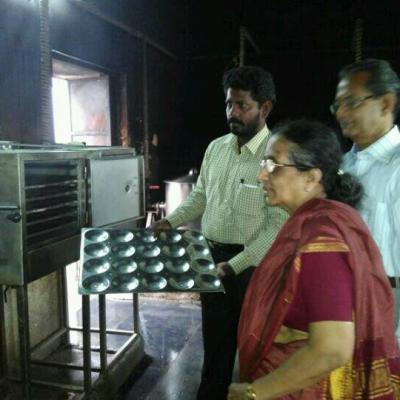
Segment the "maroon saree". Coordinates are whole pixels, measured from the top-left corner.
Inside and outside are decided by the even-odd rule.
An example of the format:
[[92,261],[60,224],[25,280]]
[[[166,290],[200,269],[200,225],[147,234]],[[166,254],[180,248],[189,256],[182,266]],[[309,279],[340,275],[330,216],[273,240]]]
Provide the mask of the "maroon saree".
[[338,202],[322,199],[313,199],[302,206],[291,216],[283,227],[272,247],[254,273],[248,287],[242,309],[238,332],[238,343],[241,377],[242,381],[252,381],[278,368],[280,364],[305,343],[307,338],[295,337],[280,341],[276,339],[287,334],[283,322],[296,292],[301,265],[301,254],[305,252],[338,251],[343,252],[353,275],[354,287],[354,319],[356,336],[353,360],[343,368],[345,379],[340,381],[339,393],[332,397],[329,377],[313,387],[296,394],[286,396],[282,399],[376,399],[381,400],[400,399],[400,354],[394,331],[394,304],[390,285],[384,271],[379,251],[368,230],[356,211],[350,207]]

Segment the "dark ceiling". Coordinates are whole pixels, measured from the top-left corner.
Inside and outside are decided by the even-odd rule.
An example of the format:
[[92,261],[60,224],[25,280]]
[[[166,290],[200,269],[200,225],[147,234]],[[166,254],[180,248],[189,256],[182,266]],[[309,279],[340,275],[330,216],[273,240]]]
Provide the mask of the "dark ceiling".
[[400,45],[400,1],[348,1],[340,0],[298,1],[280,0],[270,1],[248,0],[220,0],[212,2],[207,1],[189,0],[188,17],[190,38],[188,42],[187,51],[190,56],[225,56],[239,50],[239,26],[245,26],[265,56],[272,50],[323,52],[339,51],[351,48],[355,22],[360,17],[363,22],[363,46],[368,47],[391,47]]

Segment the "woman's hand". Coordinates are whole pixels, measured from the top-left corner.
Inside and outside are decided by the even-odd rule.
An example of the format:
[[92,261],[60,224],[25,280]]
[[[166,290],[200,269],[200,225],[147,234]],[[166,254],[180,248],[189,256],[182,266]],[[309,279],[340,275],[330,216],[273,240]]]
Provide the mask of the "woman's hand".
[[247,400],[247,389],[249,385],[249,383],[234,383],[229,386],[228,396],[227,399],[230,400]]

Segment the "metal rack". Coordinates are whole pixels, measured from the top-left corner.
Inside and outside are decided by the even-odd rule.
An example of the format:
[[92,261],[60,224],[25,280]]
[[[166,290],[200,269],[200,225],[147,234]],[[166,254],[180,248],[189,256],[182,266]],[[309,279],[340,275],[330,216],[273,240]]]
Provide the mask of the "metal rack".
[[[66,327],[61,329],[45,341],[31,349],[32,358],[31,364],[39,366],[52,367],[83,372],[83,385],[53,383],[31,379],[31,383],[37,385],[52,386],[76,392],[82,392],[81,399],[89,398],[94,388],[93,383],[92,373],[99,373],[99,377],[96,382],[98,385],[103,386],[109,384],[107,382],[122,381],[120,364],[122,359],[124,359],[124,364],[129,366],[130,371],[144,355],[143,342],[139,332],[138,299],[137,294],[133,294],[133,330],[107,329],[106,322],[106,295],[100,295],[96,296],[99,302],[99,328],[95,329],[90,326],[91,313],[90,308],[90,296],[86,295],[82,296],[82,327]],[[63,336],[68,335],[71,331],[82,332],[82,348],[83,362],[71,363],[47,361],[35,356],[35,354],[40,352]],[[123,345],[116,351],[108,349],[107,335],[116,335],[125,337],[126,339]],[[93,366],[92,359],[92,352],[98,352],[100,357],[100,366]],[[93,348],[91,338],[93,334],[99,334],[99,348]],[[111,362],[108,361],[108,355],[112,354],[113,358]],[[109,386],[116,386],[113,382]],[[122,366],[122,370],[126,369]],[[99,395],[95,398],[100,398]]]

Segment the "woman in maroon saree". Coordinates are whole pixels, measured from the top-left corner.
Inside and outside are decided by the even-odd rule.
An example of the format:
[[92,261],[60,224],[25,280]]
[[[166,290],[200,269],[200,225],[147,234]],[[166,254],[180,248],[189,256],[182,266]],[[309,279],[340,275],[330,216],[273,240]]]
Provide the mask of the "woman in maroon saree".
[[353,208],[361,199],[361,187],[353,177],[340,171],[341,151],[335,134],[322,124],[300,119],[278,128],[269,145],[259,176],[266,190],[269,203],[286,209],[291,215],[267,255],[254,273],[247,290],[238,330],[238,344],[241,379],[243,383],[230,385],[228,400],[253,399],[342,399],[400,399],[400,355],[394,331],[394,308],[391,289],[383,268],[379,251],[366,226]]

